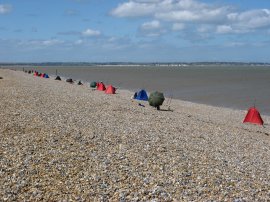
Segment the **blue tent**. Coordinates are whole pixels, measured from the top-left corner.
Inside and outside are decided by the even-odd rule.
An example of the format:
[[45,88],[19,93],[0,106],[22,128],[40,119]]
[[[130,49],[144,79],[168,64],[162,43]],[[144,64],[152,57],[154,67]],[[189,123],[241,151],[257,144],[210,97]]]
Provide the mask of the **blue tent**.
[[148,96],[145,90],[139,90],[141,91],[137,92],[137,97],[136,95],[135,99],[140,100],[148,101]]
[[44,78],[49,78],[48,74],[45,74]]

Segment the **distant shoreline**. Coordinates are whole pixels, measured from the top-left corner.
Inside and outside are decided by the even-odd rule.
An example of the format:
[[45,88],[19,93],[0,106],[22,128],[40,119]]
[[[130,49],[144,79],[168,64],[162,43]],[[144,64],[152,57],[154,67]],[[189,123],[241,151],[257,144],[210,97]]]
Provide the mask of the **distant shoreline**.
[[270,66],[270,63],[258,62],[151,62],[147,63],[125,62],[92,62],[50,62],[30,63],[7,63],[3,62],[1,63],[0,64],[0,69],[2,65],[3,67],[9,66],[177,66],[181,67],[196,66],[216,66],[214,65],[229,66],[237,65],[244,66]]

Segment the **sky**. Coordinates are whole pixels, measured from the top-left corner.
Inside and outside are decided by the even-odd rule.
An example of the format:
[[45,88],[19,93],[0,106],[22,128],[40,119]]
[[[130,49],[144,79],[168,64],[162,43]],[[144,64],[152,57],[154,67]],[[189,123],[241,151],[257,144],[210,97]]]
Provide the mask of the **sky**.
[[0,0],[0,62],[207,62],[270,62],[270,0],[132,0]]

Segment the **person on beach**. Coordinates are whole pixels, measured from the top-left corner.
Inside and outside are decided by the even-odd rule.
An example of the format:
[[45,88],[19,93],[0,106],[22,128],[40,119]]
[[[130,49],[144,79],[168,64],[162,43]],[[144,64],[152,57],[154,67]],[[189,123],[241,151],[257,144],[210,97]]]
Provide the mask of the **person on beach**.
[[137,92],[135,92],[133,96],[132,95],[131,99],[135,99],[137,96]]

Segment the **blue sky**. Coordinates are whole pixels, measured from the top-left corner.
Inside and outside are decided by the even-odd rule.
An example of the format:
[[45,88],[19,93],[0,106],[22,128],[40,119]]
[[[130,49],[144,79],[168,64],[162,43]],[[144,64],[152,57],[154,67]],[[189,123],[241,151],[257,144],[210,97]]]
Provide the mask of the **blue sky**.
[[0,5],[0,62],[187,62],[210,61],[257,62],[270,62],[270,0],[152,0],[16,0],[1,0]]

